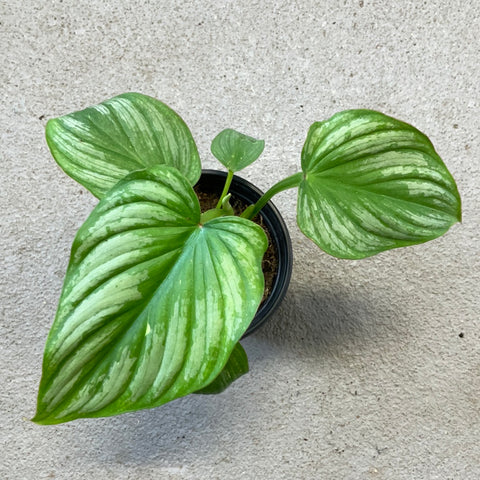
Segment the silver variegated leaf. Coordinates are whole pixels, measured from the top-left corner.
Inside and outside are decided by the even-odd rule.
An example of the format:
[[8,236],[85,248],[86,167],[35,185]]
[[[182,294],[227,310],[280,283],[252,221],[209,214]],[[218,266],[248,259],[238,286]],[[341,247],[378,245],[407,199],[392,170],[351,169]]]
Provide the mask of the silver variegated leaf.
[[49,121],[46,128],[46,140],[53,156],[62,169],[70,176],[88,189],[98,198],[102,198],[109,189],[130,172],[159,164],[163,164],[175,167],[180,170],[193,186],[198,181],[201,171],[199,155],[193,138],[188,128],[181,118],[169,107],[156,99],[137,93],[127,93],[115,97],[99,104]]
[[249,368],[247,355],[240,343],[237,343],[234,348],[225,366],[218,376],[208,385],[202,389],[193,393],[202,394],[217,394],[222,392],[232,383],[241,376],[248,373]]
[[310,128],[302,153],[302,167],[304,178],[299,187],[299,197],[297,219],[300,229],[322,249],[333,256],[354,259],[364,258],[392,248],[422,243],[442,235],[455,223],[461,219],[460,199],[454,180],[428,138],[412,126],[377,112],[366,110],[351,110],[336,114],[327,121],[315,123]]
[[216,379],[226,364],[235,346],[255,315],[262,296],[264,283],[261,262],[267,243],[263,230],[253,222],[237,217],[220,217],[201,225],[198,200],[188,182],[174,167],[158,166],[131,174],[117,184],[99,203],[76,235],[56,317],[46,344],[35,422],[42,424],[54,424],[82,417],[106,416],[156,406],[206,387]]
[[233,172],[237,172],[245,168],[256,160],[264,150],[265,142],[246,135],[232,129],[225,129],[216,136],[212,142],[211,147],[212,154],[229,170]]

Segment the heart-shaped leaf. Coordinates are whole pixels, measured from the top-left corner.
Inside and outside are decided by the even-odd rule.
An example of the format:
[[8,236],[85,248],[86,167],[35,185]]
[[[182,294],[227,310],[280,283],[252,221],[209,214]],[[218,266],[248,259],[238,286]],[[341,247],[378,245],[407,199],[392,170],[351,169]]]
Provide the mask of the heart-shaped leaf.
[[63,170],[93,193],[97,198],[102,198],[109,189],[130,172],[159,164],[163,164],[175,167],[181,171],[193,185],[198,181],[201,171],[199,155],[193,138],[188,128],[181,118],[169,107],[156,99],[137,93],[126,93],[108,100],[98,105],[51,120],[47,123],[46,132],[47,142],[53,156]]
[[350,110],[335,115],[327,121],[313,124],[310,129],[302,153],[302,167],[304,178],[299,187],[299,199],[297,211],[297,219],[300,229],[322,249],[333,256],[354,259],[364,258],[392,248],[422,243],[444,234],[453,224],[461,219],[460,199],[454,180],[427,137],[412,126],[377,112],[366,110]]
[[56,317],[47,341],[35,421],[41,424],[54,424],[82,417],[106,416],[156,406],[206,387],[220,374],[236,344],[251,322],[261,300],[264,282],[260,263],[268,243],[263,230],[251,221],[232,216],[217,218],[201,225],[199,202],[188,182],[174,167],[158,166],[130,174],[107,193],[77,233]]
[[201,390],[193,392],[199,394],[217,394],[222,392],[232,383],[241,376],[247,373],[249,369],[247,356],[243,348],[240,343],[237,343],[234,348],[225,366],[215,380]]
[[264,141],[253,138],[232,129],[226,129],[219,133],[212,142],[211,147],[212,154],[226,167],[233,172],[240,171],[255,161],[262,153],[265,145]]

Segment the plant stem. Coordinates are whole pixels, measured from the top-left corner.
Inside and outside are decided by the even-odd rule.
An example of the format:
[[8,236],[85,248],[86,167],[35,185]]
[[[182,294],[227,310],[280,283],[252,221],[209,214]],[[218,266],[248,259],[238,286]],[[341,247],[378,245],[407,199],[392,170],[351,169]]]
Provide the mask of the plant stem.
[[220,209],[225,196],[227,195],[233,178],[234,172],[230,170],[229,169],[228,174],[226,180],[225,185],[219,200],[216,207],[218,209]]
[[274,185],[266,192],[262,196],[255,204],[247,208],[241,216],[248,219],[253,219],[268,202],[274,195],[282,191],[292,188],[298,187],[303,179],[303,172],[297,172],[297,173],[281,181]]

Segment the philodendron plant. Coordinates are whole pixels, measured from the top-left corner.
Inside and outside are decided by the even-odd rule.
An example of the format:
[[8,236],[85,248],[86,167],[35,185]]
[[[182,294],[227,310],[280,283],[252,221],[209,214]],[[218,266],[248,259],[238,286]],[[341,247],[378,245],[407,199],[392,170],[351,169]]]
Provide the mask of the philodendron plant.
[[410,125],[373,110],[346,110],[310,127],[301,155],[301,171],[273,185],[257,202],[235,217],[228,191],[234,173],[254,162],[262,152],[265,143],[232,130],[224,130],[212,142],[212,153],[229,171],[217,207],[202,213],[193,187],[201,175],[200,159],[192,135],[182,119],[166,105],[142,94],[126,93],[87,109],[48,121],[46,135],[49,148],[61,168],[101,200],[76,234],[56,316],[46,343],[35,423],[55,424],[83,417],[102,417],[157,406],[190,393],[218,393],[248,370],[247,358],[239,342],[253,318],[261,300],[264,286],[261,264],[268,240],[262,228],[252,221],[273,195],[288,188],[298,188],[297,222],[301,231],[324,251],[338,258],[359,259],[390,249],[427,242],[445,233],[461,216],[460,199],[455,182],[427,137]]

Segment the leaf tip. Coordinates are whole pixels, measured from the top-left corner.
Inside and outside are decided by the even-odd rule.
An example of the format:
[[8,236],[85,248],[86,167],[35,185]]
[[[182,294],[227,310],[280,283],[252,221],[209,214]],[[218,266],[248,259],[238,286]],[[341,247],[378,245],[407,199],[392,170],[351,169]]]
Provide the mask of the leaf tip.
[[456,222],[457,223],[463,223],[463,215],[460,207],[457,213]]
[[39,411],[37,410],[36,414],[29,420],[32,422],[38,425],[48,425],[49,423],[46,416]]
[[78,417],[73,417],[60,418],[53,416],[47,412],[43,411],[38,407],[35,415],[29,420],[38,425],[54,425],[67,422]]

